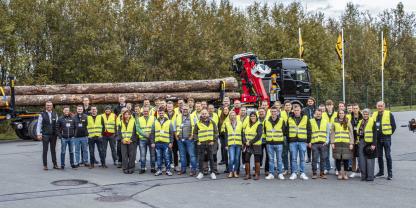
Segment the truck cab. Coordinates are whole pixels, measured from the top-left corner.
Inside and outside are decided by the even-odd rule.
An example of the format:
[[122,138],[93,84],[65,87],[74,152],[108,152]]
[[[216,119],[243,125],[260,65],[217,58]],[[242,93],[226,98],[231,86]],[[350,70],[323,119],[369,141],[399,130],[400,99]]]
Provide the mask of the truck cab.
[[267,74],[262,80],[265,87],[269,95],[271,103],[278,100],[282,102],[285,100],[290,100],[294,103],[298,103],[305,106],[307,100],[311,95],[311,79],[308,66],[303,60],[294,58],[282,58],[284,59],[260,60],[259,63],[266,65],[271,69],[271,73]]

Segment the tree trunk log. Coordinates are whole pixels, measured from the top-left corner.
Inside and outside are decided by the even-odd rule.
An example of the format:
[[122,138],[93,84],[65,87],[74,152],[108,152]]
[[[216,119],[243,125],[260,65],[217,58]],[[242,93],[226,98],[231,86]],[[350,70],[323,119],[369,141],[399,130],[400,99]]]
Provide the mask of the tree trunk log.
[[[219,92],[220,88],[220,81],[224,81],[225,85],[226,91],[235,91],[238,87],[237,80],[233,77],[227,77],[229,78],[206,80],[197,80],[175,81],[138,82],[116,83],[102,83],[80,84],[71,84],[49,85],[16,86],[15,87],[15,95],[46,95],[69,94],[89,94],[112,93],[148,93],[185,92]],[[5,86],[6,95],[10,95],[10,88]]]
[[[85,96],[90,98],[92,104],[109,104],[118,103],[118,99],[120,95],[125,95],[127,102],[137,103],[146,99],[152,100],[159,99],[173,100],[193,98],[196,100],[204,100],[208,101],[213,100],[218,100],[221,93],[207,92],[174,92],[172,93],[135,93],[109,94],[70,94],[48,95],[16,95],[16,106],[39,106],[44,105],[46,101],[50,100],[56,105],[65,105],[82,104],[82,98]],[[231,92],[225,94],[225,96],[228,96],[233,99],[241,97],[239,93]],[[5,107],[5,101],[1,99],[0,102],[0,107]],[[10,103],[10,97],[8,96],[6,100]]]

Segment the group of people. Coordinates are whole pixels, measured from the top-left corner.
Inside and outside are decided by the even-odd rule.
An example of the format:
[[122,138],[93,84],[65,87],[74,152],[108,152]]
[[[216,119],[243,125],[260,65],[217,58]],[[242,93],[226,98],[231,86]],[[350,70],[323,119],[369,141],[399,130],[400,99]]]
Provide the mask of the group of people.
[[[240,174],[240,164],[244,166],[244,179],[260,180],[260,170],[263,165],[265,179],[277,179],[284,180],[287,175],[290,180],[300,179],[308,180],[304,165],[311,162],[312,168],[311,179],[326,179],[331,169],[331,155],[335,162],[335,173],[340,181],[360,175],[362,181],[373,181],[375,177],[384,177],[384,168],[383,153],[387,161],[387,179],[392,180],[391,137],[396,128],[393,114],[386,109],[383,101],[377,102],[377,111],[373,113],[368,108],[361,111],[358,104],[347,105],[340,101],[336,112],[333,101],[329,100],[317,107],[314,98],[309,98],[303,110],[300,104],[286,101],[282,104],[278,100],[269,108],[269,101],[262,101],[258,109],[245,108],[238,99],[232,103],[228,97],[224,98],[222,106],[217,109],[205,101],[196,102],[192,99],[177,101],[176,107],[172,101],[158,100],[151,106],[150,100],[144,100],[143,105],[126,103],[126,97],[120,96],[118,105],[114,108],[106,105],[103,113],[99,114],[96,106],[91,106],[88,97],[83,98],[83,104],[76,107],[76,113],[71,113],[69,106],[63,106],[63,115],[59,116],[53,109],[53,102],[46,102],[45,109],[39,116],[37,130],[37,138],[43,141],[43,162],[44,170],[48,170],[47,159],[49,145],[54,169],[64,169],[66,149],[69,149],[71,168],[83,166],[93,168],[97,165],[107,169],[106,159],[107,147],[110,146],[113,163],[126,174],[133,174],[137,162],[140,166],[139,173],[144,174],[147,169],[147,158],[150,154],[150,172],[158,176],[164,174],[171,176],[175,172],[179,175],[186,174],[189,169],[189,175],[200,179],[209,174],[213,180],[218,173],[218,165],[224,165],[229,178],[238,178]],[[56,160],[55,146],[58,138],[61,139],[61,162],[59,167]],[[379,172],[374,176],[375,158],[378,159]],[[100,161],[96,160],[94,147],[97,147]],[[140,158],[136,157],[139,146]],[[253,157],[254,167],[250,164]],[[217,154],[221,154],[219,163]],[[250,173],[253,167],[255,174]],[[352,174],[346,175],[349,170]]]

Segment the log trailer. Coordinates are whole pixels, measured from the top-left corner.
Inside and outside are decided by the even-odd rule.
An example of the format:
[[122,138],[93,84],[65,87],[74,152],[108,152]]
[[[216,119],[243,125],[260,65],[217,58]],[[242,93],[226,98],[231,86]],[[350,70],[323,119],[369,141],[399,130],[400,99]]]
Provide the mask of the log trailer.
[[251,53],[244,53],[233,56],[232,70],[241,78],[241,101],[243,105],[256,107],[260,105],[260,101],[267,100],[271,106],[276,101],[284,102],[284,100],[289,100],[293,103],[296,103],[303,106],[311,95],[311,86],[309,70],[307,64],[300,59],[290,58],[267,60],[259,60],[255,54]]
[[40,113],[34,112],[20,111],[16,110],[15,101],[15,95],[14,91],[15,81],[15,76],[8,76],[6,82],[6,86],[10,86],[10,103],[6,99],[6,94],[4,88],[0,86],[0,91],[2,98],[6,104],[4,107],[0,107],[0,122],[4,121],[9,120],[11,121],[11,125],[15,132],[18,137],[25,140],[28,140],[36,138],[36,131],[37,119]]

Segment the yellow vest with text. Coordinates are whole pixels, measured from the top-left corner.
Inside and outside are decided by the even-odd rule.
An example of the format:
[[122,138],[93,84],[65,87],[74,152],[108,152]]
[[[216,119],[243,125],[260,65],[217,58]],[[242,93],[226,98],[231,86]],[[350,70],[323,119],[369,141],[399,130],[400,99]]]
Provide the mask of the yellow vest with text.
[[[383,135],[392,135],[392,128],[390,118],[390,111],[384,110],[381,121],[381,127]],[[373,113],[372,118],[375,122],[377,120],[378,112],[374,112],[376,113]]]
[[327,138],[328,122],[326,119],[321,119],[319,128],[316,119],[312,118],[314,119],[310,119],[311,129],[311,143],[323,143],[327,142]]
[[88,122],[87,127],[89,135],[89,137],[101,137],[102,135],[102,119],[101,115],[97,115],[95,119],[95,122],[92,116],[88,116],[87,121]]
[[242,134],[243,125],[241,121],[237,120],[236,123],[235,130],[233,127],[230,121],[226,122],[224,125],[227,132],[228,140],[227,144],[228,146],[233,145],[242,145],[242,137],[241,132]]
[[289,137],[292,138],[296,138],[306,140],[307,138],[307,123],[308,119],[306,115],[304,115],[298,125],[296,125],[296,121],[291,116],[288,120],[289,132]]

